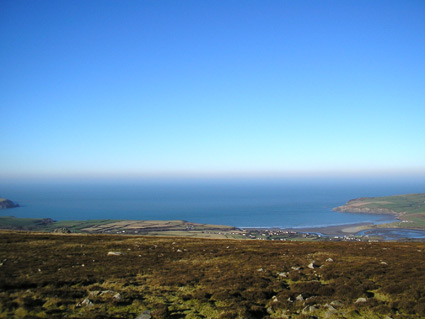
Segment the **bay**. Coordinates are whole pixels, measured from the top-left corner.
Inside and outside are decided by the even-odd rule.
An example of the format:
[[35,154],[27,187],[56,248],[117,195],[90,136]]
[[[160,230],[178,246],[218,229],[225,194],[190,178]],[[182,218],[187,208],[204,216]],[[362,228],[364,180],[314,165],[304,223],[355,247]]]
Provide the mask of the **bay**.
[[425,192],[425,181],[421,179],[395,179],[390,181],[386,179],[343,179],[262,179],[162,180],[101,180],[27,181],[0,181],[0,197],[5,197],[19,203],[22,207],[0,211],[0,215],[32,218],[47,217],[57,220],[114,219],[143,220],[184,220],[200,223],[229,225],[239,227],[262,227],[297,228],[339,225],[367,222],[379,223],[392,220],[387,216],[364,214],[335,213],[332,208],[343,204],[352,198]]

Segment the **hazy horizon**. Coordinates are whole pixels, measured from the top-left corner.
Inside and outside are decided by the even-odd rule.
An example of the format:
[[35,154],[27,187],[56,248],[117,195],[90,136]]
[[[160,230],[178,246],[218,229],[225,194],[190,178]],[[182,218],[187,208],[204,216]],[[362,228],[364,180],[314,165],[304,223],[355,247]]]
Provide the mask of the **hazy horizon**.
[[1,1],[0,6],[0,68],[0,98],[2,154],[0,158],[0,178],[4,180],[45,179],[138,179],[293,178],[425,178],[425,3],[421,1],[271,1],[218,2],[132,1]]

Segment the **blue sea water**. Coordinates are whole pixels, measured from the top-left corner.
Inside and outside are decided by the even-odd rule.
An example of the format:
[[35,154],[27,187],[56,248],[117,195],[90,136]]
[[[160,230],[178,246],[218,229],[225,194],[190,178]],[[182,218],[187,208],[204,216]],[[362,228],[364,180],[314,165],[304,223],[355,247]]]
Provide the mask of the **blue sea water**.
[[124,180],[108,181],[102,180],[80,181],[0,181],[0,197],[5,197],[19,203],[22,207],[0,211],[1,216],[31,217],[48,217],[59,220],[113,219],[152,220],[185,220],[198,223],[221,224],[239,227],[278,227],[282,228],[293,227],[298,228],[348,224],[366,222],[380,223],[391,220],[390,216],[339,213],[333,212],[332,208],[343,204],[352,198],[425,192],[425,180],[372,180],[360,179],[346,180],[304,179],[300,180],[248,179],[220,180]]

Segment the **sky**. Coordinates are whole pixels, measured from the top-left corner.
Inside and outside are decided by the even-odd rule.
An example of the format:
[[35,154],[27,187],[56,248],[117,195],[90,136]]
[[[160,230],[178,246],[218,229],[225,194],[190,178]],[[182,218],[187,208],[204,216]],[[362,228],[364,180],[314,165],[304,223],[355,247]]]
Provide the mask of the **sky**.
[[0,178],[56,176],[283,176],[380,174],[425,175],[425,2],[421,0],[399,1],[340,0],[330,1],[201,1],[197,0],[173,1],[45,1],[2,0],[0,4]]

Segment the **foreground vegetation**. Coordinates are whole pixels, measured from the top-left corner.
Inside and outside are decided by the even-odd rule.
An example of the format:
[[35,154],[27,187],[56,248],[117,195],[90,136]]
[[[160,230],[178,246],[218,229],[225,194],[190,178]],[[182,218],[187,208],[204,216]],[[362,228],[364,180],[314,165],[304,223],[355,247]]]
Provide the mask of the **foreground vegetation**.
[[[346,205],[341,206],[334,208],[335,211],[353,213],[391,214],[395,215],[401,222],[391,223],[391,227],[404,228],[425,229],[425,194],[407,194],[405,195],[400,195],[380,197],[367,197],[355,199],[348,201]],[[389,224],[379,226],[388,228]]]
[[51,234],[45,233],[1,232],[0,240],[0,317],[13,318],[176,318],[392,318],[425,318],[425,243],[310,242],[288,242],[223,240],[184,238],[171,238],[113,235]]

